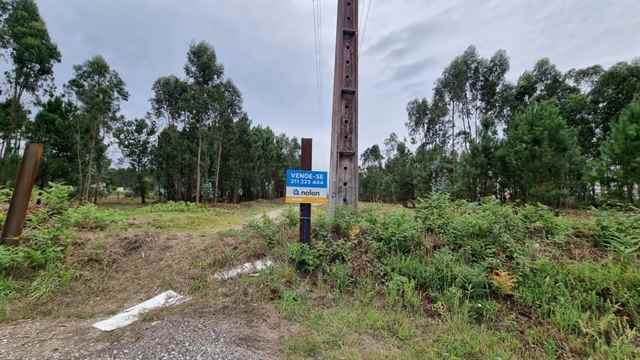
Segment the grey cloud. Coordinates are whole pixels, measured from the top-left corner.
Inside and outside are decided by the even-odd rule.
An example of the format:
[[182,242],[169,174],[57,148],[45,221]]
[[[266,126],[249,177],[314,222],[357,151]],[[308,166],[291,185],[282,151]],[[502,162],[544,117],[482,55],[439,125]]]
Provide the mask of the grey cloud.
[[419,77],[424,73],[426,69],[436,64],[436,60],[432,57],[428,57],[423,59],[401,65],[395,67],[393,72],[391,76],[388,81],[395,82],[400,82],[405,80],[414,78]]
[[419,47],[428,40],[435,37],[445,29],[440,26],[439,21],[431,20],[415,23],[395,31],[393,31],[384,36],[364,51],[364,54],[373,56],[386,54],[388,57],[391,53],[392,58],[398,55],[407,55],[411,50]]
[[[314,136],[314,159],[318,168],[328,168],[329,157],[331,96],[333,60],[324,62],[322,94],[317,92],[314,65],[312,1],[289,0],[38,0],[41,12],[63,54],[63,61],[56,69],[57,83],[65,83],[71,76],[73,66],[96,54],[103,54],[126,81],[132,97],[122,108],[126,117],[143,116],[148,111],[151,83],[160,76],[171,74],[182,76],[187,48],[191,41],[207,40],[214,45],[229,77],[233,78],[243,94],[247,111],[256,122],[293,136]],[[542,57],[549,57],[562,69],[599,63],[606,66],[618,61],[629,60],[640,53],[640,35],[637,15],[640,11],[640,0],[625,0],[375,0],[360,62],[360,107],[363,126],[360,130],[361,149],[381,141],[393,130],[403,135],[407,97],[429,96],[431,85],[440,74],[443,65],[474,43],[485,57],[501,48],[506,49],[512,61],[511,78],[516,77]],[[325,61],[333,50],[335,35],[335,0],[324,1],[324,48]],[[322,112],[318,110],[318,97],[322,98]]]

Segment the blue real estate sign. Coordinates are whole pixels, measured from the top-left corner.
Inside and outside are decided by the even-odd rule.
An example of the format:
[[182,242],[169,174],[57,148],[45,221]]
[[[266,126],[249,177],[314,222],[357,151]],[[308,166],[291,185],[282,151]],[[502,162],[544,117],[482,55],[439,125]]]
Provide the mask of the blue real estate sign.
[[328,172],[287,169],[286,186],[286,203],[295,204],[302,204],[306,203],[313,204],[324,204],[327,202],[328,186]]

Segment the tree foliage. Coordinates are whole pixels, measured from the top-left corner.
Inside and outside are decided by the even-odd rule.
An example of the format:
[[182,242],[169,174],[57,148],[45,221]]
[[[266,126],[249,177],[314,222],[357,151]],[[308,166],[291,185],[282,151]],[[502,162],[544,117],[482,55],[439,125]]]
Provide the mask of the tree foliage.
[[634,202],[638,200],[637,153],[634,142],[636,113],[632,100],[640,95],[640,61],[621,62],[608,69],[598,65],[562,72],[548,58],[543,58],[511,84],[507,79],[510,64],[506,52],[501,50],[488,59],[481,57],[473,45],[462,54],[454,58],[435,82],[431,99],[423,98],[410,101],[407,107],[407,128],[411,144],[415,146],[413,153],[394,137],[396,151],[387,152],[384,165],[369,161],[371,148],[364,153],[361,171],[362,199],[396,201],[414,192],[414,198],[445,190],[456,197],[475,200],[490,196],[505,200],[539,201],[554,206],[601,202],[613,198]]
[[38,7],[34,0],[13,0],[0,3],[0,10],[6,11],[7,15],[1,19],[2,31],[0,31],[0,45],[7,50],[11,68],[4,73],[10,90],[11,105],[8,119],[9,126],[5,127],[2,138],[5,158],[16,152],[21,140],[21,131],[24,125],[20,120],[22,113],[22,100],[25,94],[35,95],[43,89],[42,84],[53,79],[53,65],[61,61],[61,55],[57,47],[50,38],[46,25],[39,13]]
[[[80,190],[81,198],[86,201],[90,199],[91,192],[97,198],[99,180],[106,169],[104,153],[106,153],[105,138],[122,119],[119,114],[121,103],[128,100],[129,94],[126,89],[124,82],[118,73],[110,67],[106,60],[101,56],[96,56],[80,65],[74,66],[74,76],[69,82],[67,87],[73,94],[79,105],[79,114],[77,118],[77,143],[78,168],[80,179]],[[88,151],[81,151],[83,147]],[[82,144],[85,140],[87,144]]]
[[126,159],[128,159],[128,163],[135,173],[136,177],[136,184],[135,191],[140,195],[142,203],[146,203],[148,188],[146,176],[149,175],[149,171],[151,167],[152,159],[153,146],[157,129],[155,122],[146,120],[146,119],[125,120],[115,128],[114,135],[117,141],[119,147]]
[[626,107],[621,114],[619,120],[613,124],[610,137],[603,145],[602,149],[603,157],[603,164],[616,184],[609,184],[616,186],[621,193],[626,194],[628,200],[634,202],[634,188],[640,183],[640,97]]
[[509,174],[507,186],[512,190],[515,197],[527,201],[541,202],[559,206],[562,200],[567,198],[573,193],[571,188],[577,177],[581,159],[576,142],[575,130],[568,126],[556,106],[551,103],[545,102],[529,106],[526,111],[517,115],[509,125],[505,142],[498,153],[505,166],[505,173]]

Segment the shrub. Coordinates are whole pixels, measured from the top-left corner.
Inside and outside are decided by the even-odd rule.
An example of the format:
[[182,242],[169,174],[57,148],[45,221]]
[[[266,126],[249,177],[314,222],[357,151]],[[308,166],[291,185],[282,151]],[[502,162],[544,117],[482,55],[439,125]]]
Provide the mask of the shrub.
[[0,187],[0,230],[4,224],[7,215],[6,210],[8,209],[9,205],[9,201],[11,198],[11,190],[6,188]]
[[249,227],[263,238],[266,244],[271,247],[278,243],[281,235],[281,229],[271,218],[265,215],[254,221],[249,224]]
[[284,224],[288,229],[292,229],[299,225],[299,214],[296,210],[296,209],[292,207],[289,207],[284,210],[282,217],[282,220]]
[[99,208],[93,204],[88,204],[69,209],[64,216],[66,223],[74,227],[87,230],[102,230],[106,228],[110,225],[120,220],[119,216],[114,211]]
[[385,289],[387,303],[393,306],[401,306],[410,311],[416,311],[420,308],[422,301],[421,295],[418,291],[414,280],[395,274],[394,273],[388,282]]
[[32,199],[39,202],[39,206],[34,206],[29,215],[20,246],[0,246],[0,293],[5,296],[16,291],[17,287],[10,284],[15,284],[12,279],[31,282],[30,290],[32,299],[43,299],[53,291],[66,285],[71,279],[71,273],[64,265],[64,251],[68,243],[69,233],[68,225],[87,226],[86,223],[97,224],[104,224],[108,219],[107,213],[99,211],[95,206],[87,206],[76,209],[69,209],[71,188],[67,186],[52,184],[49,188],[35,191]]
[[352,237],[352,232],[356,229],[360,229],[360,218],[356,212],[352,208],[340,206],[336,210],[334,216],[330,220],[331,231],[335,237],[340,238],[348,238]]
[[596,215],[596,228],[595,237],[596,245],[606,247],[620,255],[625,256],[635,253],[640,249],[640,212],[621,212],[613,210],[600,211]]
[[562,241],[569,232],[570,228],[566,221],[556,215],[546,206],[539,204],[527,205],[518,210],[518,215],[523,222],[527,229],[530,237],[537,237],[550,240]]
[[408,254],[416,250],[420,247],[423,236],[415,219],[412,215],[405,211],[401,211],[388,214],[379,219],[369,220],[374,222],[368,224],[367,230],[369,239],[387,254]]
[[480,323],[493,322],[497,320],[498,312],[498,303],[492,300],[487,300],[483,299],[469,304],[469,316],[474,320]]
[[425,231],[434,234],[444,234],[451,219],[451,214],[453,209],[453,205],[447,193],[433,193],[428,199],[419,199],[417,207],[417,216]]
[[463,201],[451,202],[446,194],[435,194],[431,198],[419,201],[418,210],[418,218],[424,229],[466,256],[466,260],[477,263],[494,262],[493,266],[498,267],[506,260],[514,258],[526,239],[526,228],[511,207],[503,205],[494,200],[488,199],[479,204]]
[[314,217],[312,223],[311,236],[314,242],[317,241],[332,241],[333,239],[331,231],[331,221],[327,217],[325,213],[321,213]]
[[352,282],[351,275],[352,270],[351,265],[344,263],[340,262],[330,266],[327,272],[327,276],[333,285],[334,288],[340,292],[344,291],[350,286]]
[[525,239],[526,232],[522,223],[514,213],[511,207],[502,205],[495,201],[487,201],[480,204],[466,204],[463,213],[451,219],[446,229],[445,234],[448,243],[458,248],[468,256],[469,260],[473,262],[494,261],[499,263],[506,258],[513,258],[520,242]]
[[61,184],[51,183],[48,188],[40,190],[35,190],[35,195],[33,198],[40,201],[41,205],[45,208],[50,216],[63,214],[70,206],[71,193],[74,189],[70,186],[66,186]]
[[45,258],[40,251],[27,247],[17,247],[0,245],[0,274],[7,273],[25,271],[32,268],[37,268],[43,266],[46,262]]
[[306,244],[294,243],[289,245],[288,250],[288,257],[290,262],[294,265],[297,270],[307,273],[310,273],[316,270],[322,264],[321,257],[318,251]]
[[[583,335],[595,324],[607,317],[614,316],[622,320],[628,318],[629,323],[635,326],[640,325],[640,272],[635,266],[609,261],[604,263],[584,262],[554,263],[547,259],[541,259],[519,273],[518,284],[515,291],[515,297],[518,302],[531,307],[548,318],[562,330],[578,335]],[[618,331],[615,336],[624,335]]]
[[0,187],[0,204],[9,203],[12,194],[12,190],[8,188]]
[[516,280],[514,276],[510,273],[506,271],[497,270],[492,273],[490,277],[490,282],[494,289],[496,289],[499,294],[504,295],[513,295],[513,291],[516,286]]
[[4,300],[10,297],[16,293],[18,286],[15,281],[11,280],[11,279],[0,276],[0,304],[2,304],[3,300]]
[[397,274],[416,281],[417,288],[428,291],[432,294],[440,294],[452,287],[457,288],[464,292],[468,298],[480,298],[484,296],[488,293],[488,280],[485,268],[478,264],[468,265],[463,261],[461,257],[455,254],[448,249],[443,249],[434,253],[432,257],[425,259],[413,257],[396,257],[390,258],[387,264],[387,271],[391,274]]

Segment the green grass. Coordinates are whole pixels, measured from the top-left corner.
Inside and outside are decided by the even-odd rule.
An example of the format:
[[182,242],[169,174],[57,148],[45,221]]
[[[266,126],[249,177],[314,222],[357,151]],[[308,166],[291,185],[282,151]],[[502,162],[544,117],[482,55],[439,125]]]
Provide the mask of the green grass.
[[289,358],[360,359],[439,359],[446,358],[469,359],[513,359],[522,358],[521,346],[515,332],[495,331],[486,326],[471,323],[455,318],[439,321],[392,307],[359,301],[352,297],[344,297],[336,300],[335,304],[327,305],[317,305],[305,300],[304,296],[297,293],[285,292],[276,303],[282,315],[303,325],[305,331],[299,336],[291,337],[285,344]]
[[174,203],[151,205],[140,207],[132,207],[116,211],[128,220],[123,224],[124,227],[138,230],[172,232],[178,233],[182,232],[201,233],[224,231],[240,227],[248,223],[261,214],[281,208],[283,205],[278,202],[259,201],[235,206],[226,206],[215,208],[198,207],[194,204]]

